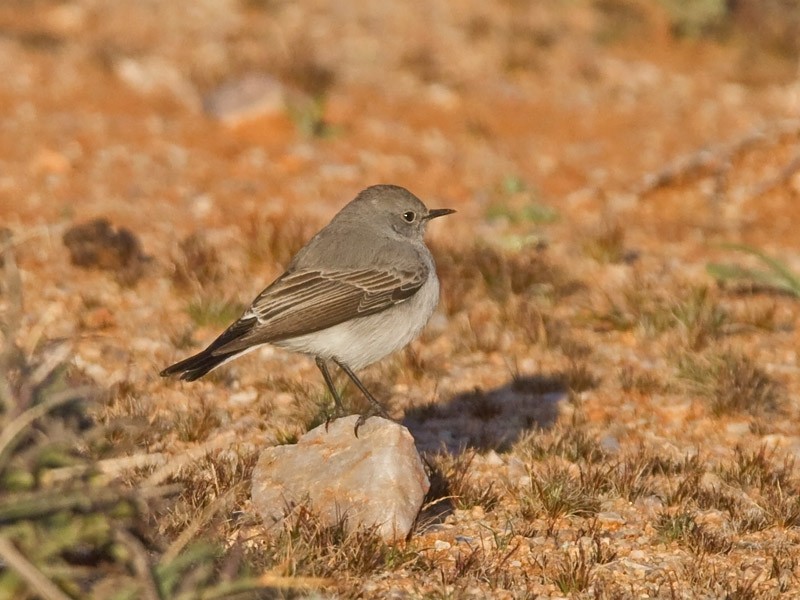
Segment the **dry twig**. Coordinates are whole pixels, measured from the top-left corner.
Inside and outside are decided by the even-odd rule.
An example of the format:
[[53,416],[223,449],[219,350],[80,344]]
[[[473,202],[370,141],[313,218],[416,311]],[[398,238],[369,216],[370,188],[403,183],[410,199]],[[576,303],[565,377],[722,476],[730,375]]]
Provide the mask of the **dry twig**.
[[42,474],[41,480],[44,485],[50,485],[67,481],[90,473],[103,475],[102,482],[107,483],[118,477],[123,473],[131,470],[162,466],[167,462],[169,455],[162,453],[150,453],[106,459],[90,464],[52,469]]
[[748,191],[744,193],[740,200],[751,200],[759,197],[787,183],[800,169],[800,153],[799,153],[775,175],[759,182]]
[[178,494],[182,489],[180,485],[168,485],[142,490],[125,491],[106,487],[94,489],[84,488],[68,492],[57,490],[47,493],[36,492],[29,494],[20,494],[12,496],[0,504],[0,525],[27,519],[38,518],[63,511],[76,511],[86,513],[99,510],[104,510],[121,502],[127,501],[133,503],[155,498]]
[[0,558],[18,574],[21,578],[25,580],[33,591],[45,600],[72,600],[63,592],[51,581],[33,564],[13,546],[11,542],[5,538],[0,537]]
[[138,582],[140,585],[141,598],[144,600],[163,600],[163,596],[160,592],[158,584],[155,579],[148,555],[147,551],[139,540],[129,532],[118,528],[114,532],[114,538],[131,552],[132,556],[132,565],[138,577]]
[[52,410],[68,402],[89,396],[93,391],[92,387],[84,386],[63,391],[52,395],[40,403],[30,408],[3,427],[0,433],[0,467],[4,463],[7,455],[13,448],[14,441],[31,423],[45,415]]
[[228,490],[208,505],[181,533],[176,540],[172,542],[163,555],[161,559],[163,563],[168,563],[175,559],[189,542],[205,524],[211,520],[218,512],[226,508],[234,499],[245,483],[241,482]]
[[198,446],[192,448],[182,454],[173,457],[162,467],[153,473],[143,482],[141,487],[145,488],[158,485],[170,477],[178,473],[183,467],[196,461],[213,451],[228,446],[234,442],[237,435],[233,432],[227,432]]
[[11,387],[6,376],[19,351],[14,343],[18,327],[22,317],[22,290],[21,277],[14,257],[10,231],[3,228],[0,232],[0,268],[2,268],[2,279],[0,285],[4,290],[4,294],[7,298],[7,302],[5,318],[0,320],[0,333],[3,337],[4,344],[0,349],[0,409],[7,414],[14,404]]
[[[659,171],[649,173],[644,176],[633,191],[639,196],[644,196],[657,189],[703,171],[710,171],[716,178],[721,178],[730,170],[733,159],[738,155],[758,143],[774,143],[783,136],[800,134],[800,120],[786,120],[758,127],[731,142],[701,149],[677,159]],[[782,173],[786,172],[784,179],[791,176],[800,166],[795,164],[800,158],[796,157]]]

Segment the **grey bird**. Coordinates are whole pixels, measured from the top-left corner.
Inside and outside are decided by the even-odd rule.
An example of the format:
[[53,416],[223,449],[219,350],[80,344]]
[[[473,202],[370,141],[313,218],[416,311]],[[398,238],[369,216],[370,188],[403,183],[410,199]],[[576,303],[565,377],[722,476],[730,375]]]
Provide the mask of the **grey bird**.
[[271,344],[288,350],[313,356],[334,399],[337,417],[345,412],[328,367],[329,360],[342,369],[370,402],[372,410],[360,416],[356,424],[355,434],[369,416],[388,414],[354,373],[403,347],[419,335],[439,301],[439,284],[432,255],[423,241],[426,226],[431,219],[456,212],[451,209],[429,209],[407,189],[392,185],[375,185],[364,190],[344,208],[295,255],[284,273],[259,294],[247,310],[204,350],[161,371],[161,376],[179,375],[182,380],[193,381],[225,363],[264,344]]

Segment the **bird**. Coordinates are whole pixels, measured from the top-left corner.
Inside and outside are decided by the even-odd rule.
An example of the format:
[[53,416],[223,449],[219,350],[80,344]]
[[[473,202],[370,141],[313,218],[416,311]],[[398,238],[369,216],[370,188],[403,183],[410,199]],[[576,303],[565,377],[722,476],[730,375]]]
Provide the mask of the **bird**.
[[433,258],[423,239],[427,224],[433,219],[457,212],[452,209],[428,209],[420,199],[403,187],[383,184],[371,186],[363,190],[334,216],[331,222],[310,239],[295,255],[284,272],[261,292],[243,314],[203,350],[162,370],[161,377],[177,375],[183,380],[194,381],[226,363],[265,344],[313,357],[334,400],[336,418],[345,414],[341,398],[334,385],[328,363],[334,363],[346,374],[370,403],[370,409],[356,420],[355,435],[369,417],[377,415],[389,418],[388,414],[355,373],[404,347],[419,335],[438,304],[440,287]]

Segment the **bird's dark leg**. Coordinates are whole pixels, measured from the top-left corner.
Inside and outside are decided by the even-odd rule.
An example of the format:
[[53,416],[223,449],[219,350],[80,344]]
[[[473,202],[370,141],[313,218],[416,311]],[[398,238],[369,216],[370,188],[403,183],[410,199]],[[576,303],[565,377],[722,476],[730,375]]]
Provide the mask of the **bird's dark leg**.
[[379,415],[387,419],[392,419],[383,407],[372,395],[352,370],[345,364],[334,358],[334,362],[345,372],[364,395],[372,405],[372,409],[368,412],[359,416],[355,426],[354,433],[358,438],[358,429],[371,416]]
[[[326,362],[320,357],[316,357],[315,360],[318,367],[322,374],[326,384],[334,399],[335,406],[334,413],[334,417],[338,418],[344,415],[344,408],[340,396],[335,387]],[[326,420],[326,431],[330,419]]]

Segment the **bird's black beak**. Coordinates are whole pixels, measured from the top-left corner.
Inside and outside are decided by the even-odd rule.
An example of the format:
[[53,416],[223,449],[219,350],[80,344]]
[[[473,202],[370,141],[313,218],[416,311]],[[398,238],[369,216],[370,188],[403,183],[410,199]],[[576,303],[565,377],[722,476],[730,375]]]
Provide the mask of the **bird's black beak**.
[[428,214],[423,218],[426,220],[432,219],[451,214],[457,212],[453,209],[433,209],[428,211]]

